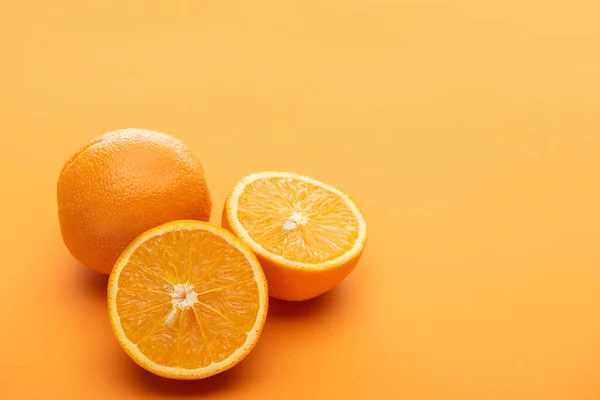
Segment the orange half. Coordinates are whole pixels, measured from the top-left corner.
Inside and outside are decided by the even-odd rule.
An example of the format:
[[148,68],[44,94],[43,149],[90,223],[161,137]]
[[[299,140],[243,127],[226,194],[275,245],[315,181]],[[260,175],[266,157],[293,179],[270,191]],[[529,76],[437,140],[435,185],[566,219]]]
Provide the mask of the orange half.
[[285,300],[305,300],[319,295],[331,289],[344,279],[353,269],[361,256],[367,239],[367,227],[366,222],[356,203],[341,190],[312,178],[291,173],[266,171],[255,173],[240,180],[231,191],[226,201],[223,216],[223,226],[234,233],[256,253],[268,278],[270,296]]
[[140,366],[157,375],[177,379],[197,379],[210,376],[230,368],[242,360],[252,349],[258,340],[266,319],[268,299],[266,280],[258,260],[249,248],[233,235],[220,227],[197,221],[175,221],[152,229],[134,240],[116,262],[109,279],[108,292],[109,317],[115,336],[127,354]]

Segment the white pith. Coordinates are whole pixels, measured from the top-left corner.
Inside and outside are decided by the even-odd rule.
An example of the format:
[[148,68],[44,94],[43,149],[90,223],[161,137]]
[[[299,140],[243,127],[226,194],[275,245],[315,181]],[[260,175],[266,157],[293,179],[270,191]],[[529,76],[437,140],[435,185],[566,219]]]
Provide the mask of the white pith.
[[178,283],[171,287],[169,286],[167,290],[172,298],[171,303],[173,307],[165,319],[164,324],[167,326],[172,326],[177,316],[177,313],[191,307],[198,302],[198,294],[194,291],[194,286],[188,282],[182,284]]
[[282,226],[283,230],[289,231],[294,229],[300,226],[304,225],[308,223],[308,217],[304,216],[303,214],[298,212],[294,212],[284,223]]

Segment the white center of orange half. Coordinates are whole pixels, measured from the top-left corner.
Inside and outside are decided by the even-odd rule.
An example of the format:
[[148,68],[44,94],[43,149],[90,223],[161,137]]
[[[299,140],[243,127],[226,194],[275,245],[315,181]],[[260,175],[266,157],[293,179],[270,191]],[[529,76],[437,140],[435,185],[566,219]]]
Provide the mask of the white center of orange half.
[[194,306],[194,304],[198,303],[198,294],[194,290],[194,285],[187,282],[184,284],[176,284],[173,288],[169,285],[164,285],[167,291],[171,292],[172,301],[171,299],[172,308],[165,320],[165,325],[172,326],[177,316],[177,310],[181,311]]
[[307,217],[301,213],[297,212],[294,212],[283,224],[282,226],[283,230],[288,231],[292,230],[298,227],[299,226],[306,225],[308,222],[308,217]]

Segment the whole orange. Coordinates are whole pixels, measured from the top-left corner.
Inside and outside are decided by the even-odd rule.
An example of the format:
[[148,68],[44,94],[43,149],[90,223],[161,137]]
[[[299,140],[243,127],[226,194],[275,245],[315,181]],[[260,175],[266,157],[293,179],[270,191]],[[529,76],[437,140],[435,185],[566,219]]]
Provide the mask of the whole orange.
[[110,132],[93,139],[70,158],[61,171],[57,189],[59,222],[64,243],[74,257],[86,266],[100,272],[108,274],[121,253],[133,240],[144,232],[159,225],[176,220],[193,220],[208,221],[211,213],[211,199],[200,160],[180,140],[162,133],[139,129],[124,129]]

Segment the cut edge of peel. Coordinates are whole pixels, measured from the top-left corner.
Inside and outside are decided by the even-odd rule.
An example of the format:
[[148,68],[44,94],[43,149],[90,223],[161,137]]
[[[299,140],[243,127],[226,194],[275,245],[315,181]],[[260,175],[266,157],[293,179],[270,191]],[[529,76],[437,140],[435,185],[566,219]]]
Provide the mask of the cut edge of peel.
[[[251,250],[230,232],[220,227],[202,221],[186,220],[168,222],[142,234],[129,245],[116,262],[109,279],[108,286],[108,299],[109,317],[112,329],[117,339],[124,350],[139,366],[157,375],[171,379],[190,380],[205,378],[226,370],[232,367],[244,359],[256,344],[265,323],[268,306],[268,290],[265,276],[258,260]],[[246,341],[228,357],[223,360],[204,367],[193,369],[178,367],[168,367],[156,363],[139,350],[138,346],[129,340],[122,328],[117,308],[118,281],[122,270],[135,250],[143,243],[149,239],[166,233],[181,230],[202,230],[210,232],[222,238],[243,253],[253,270],[259,293],[259,307],[256,320],[252,328],[247,334]]]
[[[365,219],[356,203],[345,193],[339,189],[310,177],[293,173],[278,171],[264,171],[251,174],[243,178],[237,182],[227,198],[225,206],[225,212],[234,233],[241,238],[259,255],[270,261],[293,268],[303,270],[324,270],[337,267],[344,264],[360,255],[366,243],[367,237],[367,225]],[[315,185],[333,193],[341,198],[349,207],[352,211],[358,222],[358,236],[352,248],[345,253],[333,259],[320,263],[305,263],[286,259],[286,258],[268,251],[261,245],[252,239],[250,235],[244,227],[240,224],[238,217],[238,203],[242,193],[247,185],[260,179],[267,179],[270,178],[288,178],[303,181]]]

